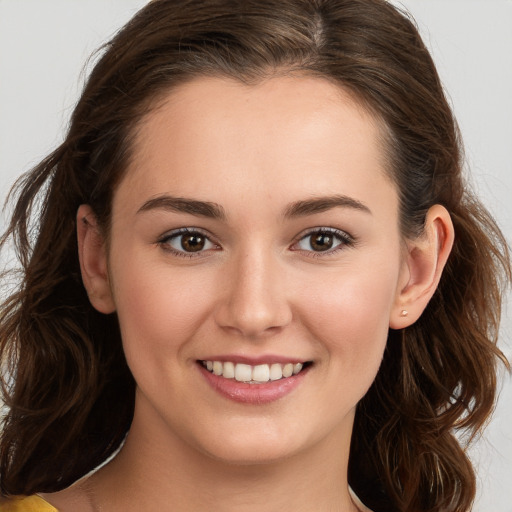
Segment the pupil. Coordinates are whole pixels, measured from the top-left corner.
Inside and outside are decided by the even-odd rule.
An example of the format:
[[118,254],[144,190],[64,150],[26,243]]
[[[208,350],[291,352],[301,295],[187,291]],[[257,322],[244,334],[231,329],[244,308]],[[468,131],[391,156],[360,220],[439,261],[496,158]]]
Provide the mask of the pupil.
[[311,244],[312,248],[318,251],[325,251],[331,248],[333,243],[333,239],[332,235],[324,233],[319,233],[312,237]]
[[181,245],[183,249],[188,252],[195,252],[199,251],[204,248],[205,243],[204,236],[197,234],[187,235],[182,237]]

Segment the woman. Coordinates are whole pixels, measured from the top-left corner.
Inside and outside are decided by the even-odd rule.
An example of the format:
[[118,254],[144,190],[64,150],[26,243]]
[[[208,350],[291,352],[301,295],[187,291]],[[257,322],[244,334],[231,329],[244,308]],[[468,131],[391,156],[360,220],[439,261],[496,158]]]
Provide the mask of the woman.
[[[463,185],[458,132],[431,59],[410,20],[381,0],[198,2],[155,0],[143,9],[107,46],[75,109],[66,141],[19,184],[16,208],[4,240],[14,237],[24,271],[22,286],[5,301],[0,329],[2,353],[14,378],[4,384],[8,407],[0,448],[0,479],[7,510],[192,510],[278,510],[286,506],[300,510],[469,511],[475,488],[472,466],[452,434],[454,426],[477,432],[494,404],[496,364],[503,357],[495,345],[502,287],[511,275],[505,240],[489,215]],[[120,448],[111,462],[88,475]]]

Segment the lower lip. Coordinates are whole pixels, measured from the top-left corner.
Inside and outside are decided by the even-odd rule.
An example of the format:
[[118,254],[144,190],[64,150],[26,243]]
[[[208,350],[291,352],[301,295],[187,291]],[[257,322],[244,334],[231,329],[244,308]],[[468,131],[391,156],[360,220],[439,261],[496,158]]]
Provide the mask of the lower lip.
[[204,377],[213,389],[221,395],[233,401],[237,402],[257,405],[270,403],[278,400],[284,397],[294,390],[302,381],[309,368],[309,366],[297,374],[290,377],[259,384],[251,384],[221,377],[210,372],[199,363],[198,367]]

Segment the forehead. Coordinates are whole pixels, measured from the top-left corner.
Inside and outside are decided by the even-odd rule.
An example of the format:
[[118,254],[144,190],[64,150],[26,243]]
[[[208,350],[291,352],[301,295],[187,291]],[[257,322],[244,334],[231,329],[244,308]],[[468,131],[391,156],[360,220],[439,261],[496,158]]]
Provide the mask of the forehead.
[[120,188],[134,190],[149,197],[164,193],[209,200],[220,190],[235,192],[238,197],[252,196],[258,192],[269,197],[280,196],[294,200],[292,196],[323,195],[330,192],[358,194],[383,185],[393,186],[387,177],[380,123],[349,94],[341,88],[322,78],[280,76],[250,86],[227,78],[197,78],[170,91],[161,101],[138,125],[131,164]]

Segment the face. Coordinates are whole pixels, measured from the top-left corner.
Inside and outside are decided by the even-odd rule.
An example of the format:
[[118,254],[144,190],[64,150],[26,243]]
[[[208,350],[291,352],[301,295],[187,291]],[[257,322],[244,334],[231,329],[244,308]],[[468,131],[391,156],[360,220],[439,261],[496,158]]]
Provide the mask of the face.
[[126,356],[138,386],[136,420],[172,438],[216,459],[245,463],[275,460],[300,453],[319,443],[348,443],[356,406],[375,378],[384,351],[391,317],[396,314],[407,273],[401,256],[403,246],[399,230],[397,190],[385,172],[378,123],[339,88],[318,78],[279,77],[251,86],[220,78],[199,78],[172,91],[163,105],[146,117],[140,125],[135,146],[135,157],[114,196],[108,264],[109,284],[120,324]]

